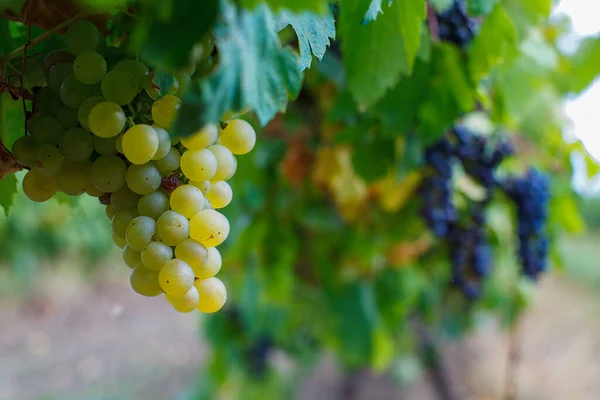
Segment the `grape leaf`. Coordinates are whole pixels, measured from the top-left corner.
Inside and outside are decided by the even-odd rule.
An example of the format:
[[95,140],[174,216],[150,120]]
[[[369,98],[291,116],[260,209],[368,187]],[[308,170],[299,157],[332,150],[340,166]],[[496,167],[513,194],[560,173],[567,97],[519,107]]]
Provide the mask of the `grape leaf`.
[[12,207],[14,201],[14,197],[17,192],[17,180],[15,174],[7,174],[4,178],[0,180],[0,207],[4,209],[5,214],[8,216],[10,208]]
[[378,15],[379,14],[383,12],[382,7],[382,1],[384,0],[371,0],[371,2],[367,11],[363,19],[363,24],[376,20],[376,19]]
[[442,13],[448,10],[456,2],[453,0],[430,0],[429,2],[433,8],[437,13]]
[[373,21],[361,26],[369,2],[365,0],[347,0],[340,9],[339,32],[343,39],[342,44],[347,81],[349,89],[360,106],[369,106],[375,102],[384,95],[386,90],[393,86],[399,80],[400,74],[410,72],[419,46],[421,35],[421,21],[425,15],[425,6],[423,0],[409,0],[397,1],[384,8],[383,14]]
[[255,112],[261,125],[266,125],[279,111],[283,111],[287,106],[288,98],[297,96],[300,90],[302,77],[297,57],[290,48],[282,48],[275,30],[273,17],[267,7],[259,7],[253,11],[243,10],[239,12],[232,6],[226,6],[223,14],[224,20],[215,29],[214,36],[219,53],[219,67],[214,74],[199,82],[193,82],[184,99],[172,132],[173,136],[186,136],[209,122],[217,122],[226,111],[239,110],[247,106]]
[[[142,56],[156,64],[172,67],[178,67],[184,64],[188,59],[188,55],[194,44],[211,31],[216,22],[220,9],[220,0],[204,0],[200,2],[195,0],[172,0],[168,19],[153,15],[146,15],[138,25],[136,40],[143,40],[141,47]],[[173,40],[173,32],[177,32],[177,39]]]
[[175,78],[173,74],[161,69],[157,69],[154,73],[153,71],[152,85],[158,92],[157,99],[161,98],[168,94],[170,90],[175,82]]
[[375,139],[355,147],[352,157],[353,166],[358,174],[368,182],[372,182],[385,176],[394,162],[395,156],[394,150],[395,148],[393,140]]
[[296,12],[305,11],[314,11],[318,13],[325,13],[328,9],[328,0],[304,0],[302,1],[294,0],[240,0],[237,2],[242,6],[250,9],[254,9],[260,4],[265,3],[272,11],[278,11],[285,9]]
[[587,86],[593,82],[600,73],[600,36],[585,38],[580,45],[579,49],[570,59],[571,68],[567,78],[568,86],[568,90],[578,93],[584,90]]
[[477,16],[482,15],[486,15],[490,14],[499,0],[470,0],[468,3],[468,11],[470,15]]
[[330,38],[335,40],[335,23],[331,14],[323,15],[318,15],[308,12],[304,12],[296,14],[286,11],[281,11],[277,17],[277,30],[279,31],[285,28],[286,26],[291,25],[298,37],[300,52],[300,65],[303,70],[310,67],[312,59],[311,51],[318,60],[321,61],[330,43]]

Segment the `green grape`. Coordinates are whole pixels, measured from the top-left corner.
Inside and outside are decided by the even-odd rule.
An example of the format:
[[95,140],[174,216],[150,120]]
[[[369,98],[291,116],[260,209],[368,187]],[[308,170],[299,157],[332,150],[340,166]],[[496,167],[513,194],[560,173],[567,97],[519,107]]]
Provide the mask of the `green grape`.
[[126,232],[126,239],[129,246],[133,249],[140,252],[151,242],[156,232],[156,221],[150,217],[142,216],[138,216],[131,221],[128,226]]
[[20,165],[27,166],[31,166],[31,165],[37,157],[37,153],[39,146],[38,144],[32,136],[22,136],[15,141],[12,148],[12,153],[16,160]]
[[184,296],[194,285],[194,279],[195,281],[194,273],[190,266],[181,260],[176,259],[172,259],[165,264],[161,269],[158,277],[160,286],[164,292],[172,296]]
[[210,190],[206,197],[210,202],[212,206],[216,209],[225,208],[232,200],[233,196],[233,192],[230,186],[227,182],[223,181],[217,181],[213,182]]
[[89,125],[89,115],[91,111],[96,105],[101,103],[105,101],[103,97],[99,96],[94,96],[85,100],[80,106],[77,113],[79,123],[85,130],[91,131]]
[[41,145],[38,150],[36,158],[32,164],[32,169],[44,176],[53,176],[57,174],[63,166],[64,158],[59,149],[51,145]]
[[[232,153],[228,148],[222,145],[213,145],[208,148],[214,155],[216,159],[217,163],[217,168],[214,174],[211,179],[213,181],[225,180],[230,178],[233,174],[235,172],[236,164],[235,156]],[[183,166],[183,159],[182,164]]]
[[122,142],[124,134],[121,134],[116,137],[116,141],[115,145],[118,152],[119,153],[123,154],[123,151]]
[[89,158],[93,151],[93,135],[82,128],[77,127],[75,128],[68,129],[59,142],[59,148],[61,152],[67,160],[75,162],[81,162]]
[[60,123],[56,118],[52,117],[42,117],[38,121],[33,128],[31,132],[31,136],[38,144],[43,145],[57,145],[65,132],[65,131]]
[[218,168],[217,160],[213,152],[212,152],[207,149],[201,149],[197,150],[188,150],[183,153],[180,163],[181,165],[181,169],[184,175],[191,180],[196,181],[204,181],[213,178]]
[[128,245],[123,248],[122,258],[126,265],[132,269],[134,269],[139,266],[143,266],[141,258],[141,253],[135,250]]
[[190,225],[188,219],[184,216],[172,210],[168,210],[159,217],[157,221],[157,233],[162,242],[170,246],[176,246],[189,237],[190,231]]
[[153,162],[162,176],[168,176],[180,167],[181,156],[175,147],[171,147],[171,148],[165,157],[161,159]]
[[[112,221],[113,218],[117,211],[115,207],[111,204],[108,204],[105,209],[108,219]],[[117,236],[114,234],[113,232],[113,236]]]
[[119,248],[124,249],[126,245],[126,243],[125,239],[122,238],[117,236],[113,233],[112,235],[112,239],[113,241]]
[[55,175],[57,187],[66,194],[72,196],[78,196],[86,192],[87,187],[90,185],[91,179],[91,168],[92,164],[88,159],[83,162],[74,162],[67,160],[65,160],[60,171]]
[[152,163],[141,165],[132,165],[128,168],[125,179],[130,189],[134,192],[141,195],[147,195],[155,191],[161,186],[162,178],[156,167]]
[[106,193],[105,192],[95,187],[91,181],[91,179],[90,178],[90,183],[87,188],[86,191],[87,194],[92,197],[99,197]]
[[169,198],[163,193],[159,191],[156,191],[142,197],[139,201],[137,205],[138,209],[140,215],[147,216],[156,219],[163,213],[169,209]]
[[204,265],[204,269],[206,278],[199,276],[197,276],[201,279],[208,279],[208,278],[216,275],[220,271],[222,264],[222,258],[220,253],[216,247],[207,248],[208,252],[208,256],[206,261]]
[[102,39],[102,35],[94,24],[85,20],[81,20],[72,24],[68,29],[65,36],[67,46],[70,52],[76,55],[78,55],[87,51],[96,51],[99,47]]
[[133,270],[130,276],[130,285],[135,292],[143,296],[150,297],[155,297],[163,293],[158,280],[158,271],[153,271],[146,268],[142,265],[140,265]]
[[158,136],[158,147],[152,159],[153,160],[160,160],[164,158],[169,152],[171,148],[171,139],[169,134],[166,130],[162,128],[157,125],[152,125],[152,127],[156,132]]
[[63,105],[58,94],[53,92],[49,87],[45,87],[35,92],[33,101],[34,105],[34,109],[47,114],[52,115],[56,115],[58,111]]
[[190,75],[183,71],[178,71],[176,72],[175,73],[175,77],[178,83],[178,90],[174,93],[173,94],[179,97],[183,97],[187,91],[187,90],[191,84],[191,79]]
[[208,249],[200,243],[192,239],[188,238],[175,247],[175,257],[187,263],[194,270],[195,277],[203,279],[214,276],[214,274],[207,276],[213,271],[208,271],[205,269],[205,265],[208,260]]
[[117,137],[106,138],[102,138],[96,135],[92,135],[93,137],[93,146],[95,151],[101,155],[107,156],[116,155],[117,153],[116,143]]
[[101,86],[102,94],[106,100],[122,106],[131,103],[138,93],[137,84],[135,77],[127,71],[114,69],[105,75],[102,80]]
[[205,199],[204,208],[202,209],[206,210],[210,210],[214,209],[210,201],[206,198]]
[[40,119],[44,118],[46,116],[45,113],[40,111],[31,116],[26,122],[27,128],[27,132],[31,133],[35,128]]
[[143,124],[138,124],[126,130],[122,141],[123,153],[132,164],[141,165],[149,162],[156,153],[159,145],[159,138],[157,132],[151,126]]
[[198,291],[194,285],[182,296],[172,296],[166,293],[165,296],[166,300],[172,305],[174,309],[181,313],[187,313],[191,312],[195,310],[199,303],[199,295]]
[[49,70],[48,77],[48,88],[55,93],[59,93],[62,85],[67,75],[71,74],[73,72],[73,68],[72,64],[62,63],[54,66]]
[[54,50],[47,54],[43,62],[43,68],[46,78],[48,78],[50,69],[56,65],[61,64],[72,64],[75,60],[76,57],[74,55],[63,50]]
[[156,124],[166,129],[170,128],[176,116],[177,112],[181,106],[181,100],[173,95],[167,95],[154,102],[152,108],[152,118]]
[[143,263],[148,269],[155,270],[159,270],[169,261],[173,258],[173,251],[171,247],[159,241],[153,241],[146,246],[143,250],[141,254],[141,259]]
[[101,82],[99,82],[92,85],[92,96],[97,97],[102,97],[104,100],[102,93],[101,86]]
[[222,214],[214,210],[204,210],[196,214],[190,221],[190,237],[208,247],[215,247],[224,242],[229,234],[230,230],[230,224],[226,217]]
[[213,124],[208,124],[208,125],[186,137],[181,137],[180,142],[188,149],[194,150],[198,150],[203,149],[213,144],[217,139],[219,132],[217,126]]
[[107,63],[108,69],[113,69],[115,65],[121,61],[126,55],[125,51],[121,47],[113,46],[107,46],[101,53],[104,57]]
[[222,145],[228,148],[233,154],[240,155],[249,153],[254,148],[256,141],[256,133],[253,127],[246,121],[240,119],[236,119],[229,122],[225,128],[221,133],[219,139]]
[[231,169],[230,174],[223,179],[223,180],[227,180],[231,179],[234,175],[236,171],[237,167],[237,157],[236,159],[234,155],[233,157],[233,166]]
[[126,118],[124,111],[118,104],[106,101],[108,102],[102,102],[94,106],[89,113],[88,122],[90,130],[96,135],[103,138],[108,138],[119,135],[125,126]]
[[35,202],[44,202],[50,199],[58,190],[54,177],[47,177],[40,174],[36,170],[31,170],[23,177],[22,187],[24,194],[31,200]]
[[188,183],[200,189],[206,197],[206,196],[209,192],[211,188],[211,183],[209,180],[201,181],[194,181],[190,180]]
[[91,175],[92,183],[96,188],[106,193],[111,193],[120,189],[125,183],[125,177],[127,170],[125,163],[122,159],[116,156],[102,156],[95,160],[92,166],[92,171]]
[[79,123],[78,118],[78,110],[76,109],[70,108],[66,106],[62,106],[58,111],[55,118],[59,121],[64,129],[68,129],[76,127]]
[[222,281],[215,277],[214,277],[203,280],[199,280],[195,281],[194,285],[198,291],[200,300],[197,309],[204,313],[213,313],[221,309],[226,302],[227,298],[227,293],[226,288]]
[[102,55],[93,51],[85,52],[78,55],[73,65],[73,72],[76,78],[82,83],[90,85],[101,81],[107,72],[107,66],[106,61]]
[[135,193],[125,184],[123,187],[116,191],[111,194],[111,203],[117,210],[124,209],[132,208],[136,208],[141,197],[140,195]]
[[188,218],[191,218],[203,209],[204,203],[204,196],[201,190],[194,186],[190,185],[181,185],[174,190],[171,194],[170,201],[170,205],[171,209],[183,215]]
[[127,228],[129,223],[138,216],[137,208],[130,208],[132,209],[117,210],[115,214],[112,219],[112,230],[114,234],[122,238],[126,237]]
[[137,86],[137,92],[139,93],[142,89],[144,85],[145,77],[149,74],[149,69],[142,63],[136,60],[123,60],[118,63],[115,67],[116,70],[121,70],[126,71],[132,74],[136,80]]
[[64,79],[59,92],[60,98],[65,105],[72,108],[77,108],[87,99],[92,96],[91,86],[81,82],[76,78],[74,74],[68,74]]

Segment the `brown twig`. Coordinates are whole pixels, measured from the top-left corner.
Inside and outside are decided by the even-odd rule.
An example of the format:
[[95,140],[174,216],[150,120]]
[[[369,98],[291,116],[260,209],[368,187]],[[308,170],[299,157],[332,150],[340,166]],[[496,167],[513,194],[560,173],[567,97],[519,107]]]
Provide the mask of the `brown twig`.
[[428,24],[430,32],[431,38],[435,41],[439,41],[439,27],[436,13],[432,5],[428,3],[427,6],[427,14]]

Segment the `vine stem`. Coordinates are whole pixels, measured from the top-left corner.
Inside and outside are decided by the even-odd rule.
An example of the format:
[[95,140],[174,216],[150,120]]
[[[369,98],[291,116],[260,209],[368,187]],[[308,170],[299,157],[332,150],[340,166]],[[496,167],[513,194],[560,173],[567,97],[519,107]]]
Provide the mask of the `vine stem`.
[[89,17],[97,13],[91,13],[88,11],[81,11],[70,18],[57,25],[53,28],[44,32],[44,33],[7,54],[4,59],[4,63],[7,63],[20,55],[30,47],[34,46],[40,43],[48,38],[54,34],[59,32],[63,30],[79,20]]
[[439,27],[437,18],[436,13],[432,5],[428,2],[427,5],[427,16],[428,24],[430,32],[430,34],[437,42],[439,39]]

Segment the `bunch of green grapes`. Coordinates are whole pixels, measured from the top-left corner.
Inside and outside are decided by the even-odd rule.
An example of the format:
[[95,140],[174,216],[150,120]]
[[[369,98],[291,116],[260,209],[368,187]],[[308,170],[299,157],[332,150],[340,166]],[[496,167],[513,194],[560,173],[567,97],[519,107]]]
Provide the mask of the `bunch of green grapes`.
[[181,104],[180,96],[190,78],[184,71],[174,74],[173,85],[166,91],[155,85],[149,68],[138,60],[128,58],[118,47],[106,46],[105,40],[94,25],[81,20],[70,27],[66,35],[68,51],[56,51],[48,55],[44,64],[48,84],[34,95],[34,114],[27,122],[28,134],[17,140],[12,148],[15,159],[29,170],[23,181],[23,191],[32,201],[47,202],[57,191],[76,197],[85,193],[100,199],[112,224],[113,241],[123,250],[123,260],[131,270],[130,281],[132,289],[141,295],[151,297],[162,295],[179,312],[190,312],[196,309],[205,313],[217,312],[224,305],[227,295],[225,285],[215,276],[221,268],[222,258],[216,247],[226,240],[230,230],[228,219],[217,210],[227,206],[234,196],[228,181],[235,173],[237,165],[236,156],[250,152],[255,145],[256,134],[250,123],[236,118],[221,126],[210,124],[182,140],[171,138],[169,131]]

